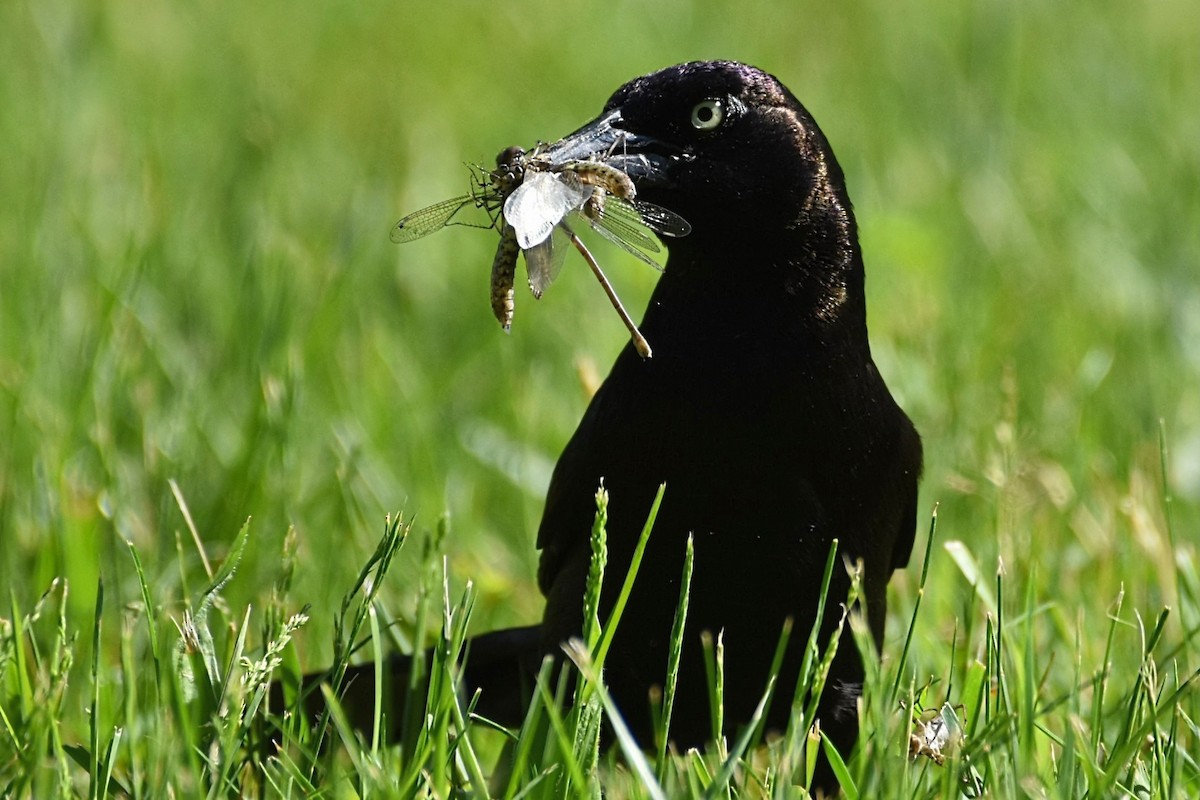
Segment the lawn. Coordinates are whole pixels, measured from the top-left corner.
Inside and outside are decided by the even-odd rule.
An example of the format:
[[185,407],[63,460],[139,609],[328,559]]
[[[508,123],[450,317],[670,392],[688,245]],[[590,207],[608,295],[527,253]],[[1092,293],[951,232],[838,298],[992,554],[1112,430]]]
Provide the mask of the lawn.
[[[367,628],[394,619],[398,639],[434,641],[444,574],[452,604],[471,584],[471,633],[539,618],[534,535],[551,466],[628,334],[578,258],[539,302],[519,292],[512,334],[505,336],[489,312],[487,277],[495,235],[461,227],[397,247],[387,231],[405,213],[468,190],[469,169],[508,145],[557,138],[591,118],[625,79],[695,57],[744,59],[780,77],[819,120],[843,165],[863,236],[873,351],[881,371],[924,437],[920,530],[938,516],[923,590],[926,536],[893,584],[884,659],[863,714],[870,738],[848,767],[863,797],[934,795],[977,778],[993,796],[1195,796],[1200,793],[1199,580],[1195,565],[1200,517],[1200,32],[1191,3],[961,4],[685,3],[568,5],[225,2],[207,4],[12,0],[0,6],[0,794],[165,794],[450,794],[457,785],[512,795],[536,778],[536,758],[508,785],[500,777],[497,734],[479,731],[477,770],[452,719],[442,737],[387,753],[359,746],[291,768],[230,770],[241,730],[183,688],[212,693],[211,663],[173,655],[190,618],[211,629],[220,686],[241,686],[235,655],[259,659],[283,620],[307,606],[311,617],[282,655],[289,668],[330,665],[339,609],[397,513],[411,532],[373,593]],[[648,759],[667,791],[795,796],[781,751],[804,742],[756,747],[726,776],[721,747],[694,759]],[[931,713],[953,708],[968,736],[944,766],[904,757],[913,700]],[[593,249],[636,318],[658,274],[599,240]],[[614,796],[653,796],[635,755],[611,754],[592,777]],[[528,796],[575,791],[559,775],[533,784]]]

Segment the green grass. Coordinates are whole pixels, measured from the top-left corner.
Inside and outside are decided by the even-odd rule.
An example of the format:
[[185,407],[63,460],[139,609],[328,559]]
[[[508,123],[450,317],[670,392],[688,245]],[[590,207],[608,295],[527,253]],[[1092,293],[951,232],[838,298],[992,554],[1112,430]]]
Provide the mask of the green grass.
[[[585,269],[569,267],[540,303],[518,295],[513,335],[503,336],[487,309],[492,234],[461,228],[396,248],[386,231],[403,213],[466,190],[466,162],[486,162],[503,146],[556,137],[590,118],[624,79],[688,58],[739,57],[779,75],[819,119],[845,168],[864,237],[873,348],[881,370],[927,443],[922,509],[939,508],[935,546],[895,578],[884,658],[866,696],[864,748],[845,765],[861,797],[946,794],[967,776],[996,796],[1193,796],[1200,792],[1200,702],[1190,678],[1199,667],[1200,327],[1200,33],[1183,0],[1152,3],[859,5],[680,4],[478,6],[357,3],[148,4],[18,0],[0,5],[0,786],[22,795],[262,793],[400,794],[418,784],[437,797],[490,778],[496,794],[553,794],[574,762],[573,786],[593,779],[585,755],[534,783],[551,758],[576,751],[575,718],[556,721],[549,701],[512,748],[525,759],[507,782],[496,764],[504,735],[481,729],[444,687],[433,696],[435,730],[394,750],[369,742],[320,757],[303,731],[291,732],[289,757],[254,771],[235,759],[255,725],[262,661],[325,668],[370,630],[403,646],[442,641],[442,674],[469,615],[471,632],[532,621],[540,615],[533,536],[550,467],[586,406],[586,374],[603,373],[627,335]],[[665,792],[787,796],[799,753],[820,747],[800,726],[786,741],[744,751],[750,767],[724,768],[740,737],[697,757],[644,756]],[[954,714],[966,738],[945,766],[906,758],[912,715]],[[656,274],[600,242],[594,249],[631,311],[644,305]],[[386,514],[400,511],[413,529],[379,581],[341,605],[377,549]],[[636,757],[597,767],[610,796],[646,796]],[[280,651],[289,620],[307,606],[310,618]],[[325,737],[348,741],[335,714]],[[192,652],[180,651],[181,630],[197,635]]]

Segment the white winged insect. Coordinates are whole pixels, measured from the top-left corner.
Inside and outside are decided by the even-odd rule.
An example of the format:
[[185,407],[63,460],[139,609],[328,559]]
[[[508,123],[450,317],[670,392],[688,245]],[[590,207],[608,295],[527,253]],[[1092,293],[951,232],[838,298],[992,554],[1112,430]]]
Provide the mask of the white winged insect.
[[664,208],[636,200],[636,190],[629,176],[612,166],[593,160],[574,160],[555,165],[538,156],[536,152],[524,162],[523,181],[505,200],[503,208],[504,227],[513,229],[517,245],[524,254],[532,293],[539,298],[556,276],[565,258],[566,239],[579,251],[603,287],[611,303],[626,326],[640,355],[647,359],[653,354],[650,346],[629,315],[595,258],[573,230],[567,219],[572,213],[582,216],[605,238],[654,267],[662,268],[647,252],[656,253],[660,247],[651,232],[673,237],[688,235],[691,229],[687,221]]
[[636,348],[645,359],[651,357],[651,348],[630,318],[596,260],[566,220],[572,213],[583,217],[602,236],[657,269],[662,269],[650,254],[661,250],[653,233],[671,237],[686,236],[692,228],[686,220],[664,208],[636,200],[636,190],[630,177],[620,170],[596,160],[570,160],[556,165],[536,149],[530,154],[518,147],[510,147],[498,154],[494,171],[476,167],[475,188],[468,194],[437,203],[406,216],[393,227],[390,238],[398,244],[413,241],[454,224],[473,224],[455,220],[461,210],[472,206],[486,211],[490,226],[501,235],[493,261],[490,282],[492,311],[506,332],[510,329],[515,308],[514,291],[515,265],[518,251],[524,253],[531,291],[538,299],[557,275],[564,261],[568,240],[581,253],[630,332]]

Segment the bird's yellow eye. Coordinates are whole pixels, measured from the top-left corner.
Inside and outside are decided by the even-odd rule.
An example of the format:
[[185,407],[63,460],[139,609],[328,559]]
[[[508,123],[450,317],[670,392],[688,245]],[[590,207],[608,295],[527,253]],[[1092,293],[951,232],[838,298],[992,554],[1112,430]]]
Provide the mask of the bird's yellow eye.
[[713,131],[721,125],[725,117],[725,109],[720,99],[705,99],[695,105],[691,113],[691,123],[696,130],[703,131]]

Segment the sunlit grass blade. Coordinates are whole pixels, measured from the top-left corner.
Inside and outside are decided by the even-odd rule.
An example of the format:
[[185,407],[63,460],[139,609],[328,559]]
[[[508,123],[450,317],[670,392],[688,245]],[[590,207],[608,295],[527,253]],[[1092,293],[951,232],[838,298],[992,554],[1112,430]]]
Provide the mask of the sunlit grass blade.
[[754,748],[760,742],[764,733],[767,716],[776,698],[779,677],[787,651],[794,624],[793,618],[789,616],[783,621],[768,675],[769,688],[765,696],[765,702],[762,713],[759,718],[749,745]]
[[101,719],[101,692],[100,655],[102,651],[101,640],[104,597],[103,579],[97,581],[94,610],[92,646],[91,677],[92,693],[91,697],[89,735],[89,797],[95,800],[105,793],[106,787],[100,774],[100,753],[102,746],[100,734]]
[[658,778],[660,783],[664,782],[668,765],[666,756],[670,733],[670,724],[674,709],[679,667],[684,642],[683,642],[694,564],[694,548],[693,535],[688,535],[680,585],[680,593],[672,628],[665,681],[664,681],[661,719],[657,729],[658,751]]
[[968,583],[974,590],[977,595],[984,603],[987,610],[994,614],[998,612],[998,604],[997,599],[987,584],[974,556],[964,542],[956,540],[946,541],[943,546]]
[[733,788],[731,784],[733,777],[755,738],[757,730],[761,724],[774,688],[775,678],[772,676],[750,719],[744,725],[741,733],[728,753],[723,753],[723,760],[719,769],[705,793],[706,798],[714,798],[717,792],[726,797],[733,797]]
[[[581,792],[588,786],[588,778],[575,756],[574,750],[575,738],[561,710],[563,706],[561,693],[551,694],[547,683],[539,683],[538,688],[541,707],[545,714],[549,725],[551,735],[547,737],[542,755],[542,763],[555,763],[564,770],[565,776],[559,779],[569,781],[569,786]],[[592,677],[584,675],[585,680],[591,681]],[[559,785],[564,791],[566,786]]]
[[535,696],[528,708],[521,726],[516,736],[509,780],[504,793],[505,798],[516,797],[520,787],[520,781],[526,779],[526,766],[529,762],[542,721],[546,706],[545,698],[549,697],[547,687],[554,669],[555,661],[553,657],[547,655],[543,660],[538,672],[535,683]]
[[666,489],[666,483],[659,486],[633,554],[630,566],[608,619],[605,623],[601,640],[597,649],[594,661],[597,669],[602,669],[613,636],[622,616],[634,583]]
[[599,618],[600,599],[607,559],[607,517],[608,495],[601,483],[595,495],[596,509],[590,540],[591,552],[583,606],[583,640],[589,647],[594,649],[601,636],[601,624]]
[[[654,800],[666,800],[666,796],[657,781],[652,768],[646,759],[639,745],[633,737],[612,700],[600,680],[600,674],[593,663],[588,649],[579,640],[571,640],[564,645],[564,651],[588,681],[593,682],[594,690],[603,705],[619,746],[630,768],[638,777],[648,796]],[[663,493],[660,487],[659,500]],[[657,511],[657,500],[653,510]]]
[[709,739],[721,749],[724,730],[724,651],[722,634],[718,633],[715,641],[711,631],[701,631],[701,640],[704,662],[711,727],[709,733]]
[[903,646],[897,662],[895,680],[892,686],[890,699],[894,700],[899,697],[901,681],[904,679],[918,617],[926,589],[930,565],[933,553],[937,523],[938,508],[935,503],[930,519],[926,540],[926,547],[916,594]]
[[845,797],[849,800],[857,800],[859,794],[853,779],[845,762],[832,741],[822,731],[821,736],[822,751],[827,759]]
[[[367,620],[368,610],[374,602],[394,557],[406,541],[410,529],[404,522],[401,515],[386,518],[384,533],[372,555],[360,571],[354,585],[343,597],[335,626],[335,659],[328,684],[336,690],[341,687],[350,659],[357,647],[358,638]],[[323,744],[329,724],[329,709],[326,705],[326,710],[316,728],[314,751],[319,752]],[[315,780],[317,767],[314,763],[309,780]]]

